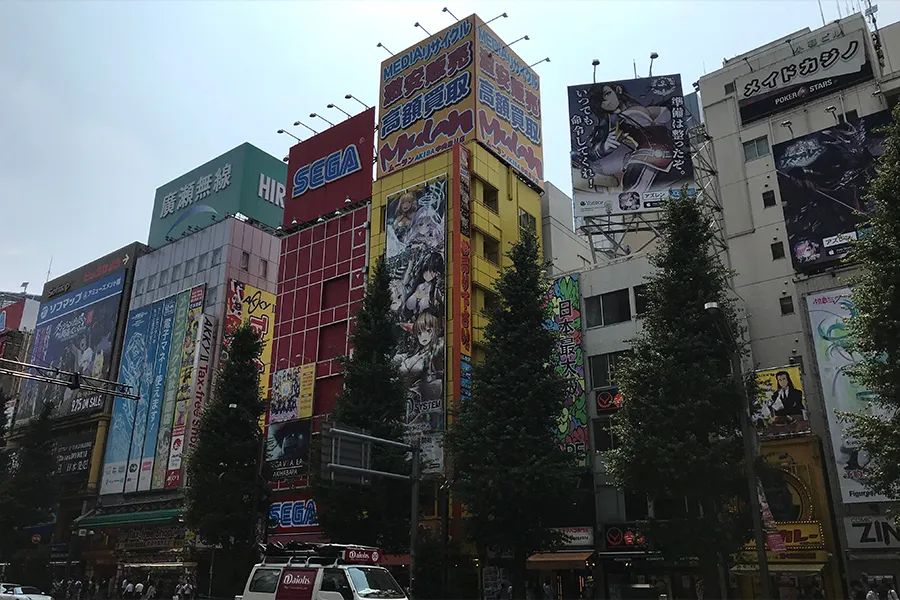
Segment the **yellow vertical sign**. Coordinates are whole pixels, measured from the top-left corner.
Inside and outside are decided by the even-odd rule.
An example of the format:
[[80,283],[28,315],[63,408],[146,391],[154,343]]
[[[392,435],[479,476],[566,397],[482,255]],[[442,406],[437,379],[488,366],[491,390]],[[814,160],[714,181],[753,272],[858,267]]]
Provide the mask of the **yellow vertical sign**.
[[299,374],[300,384],[299,382],[298,409],[298,414],[299,418],[307,418],[312,416],[313,410],[313,403],[316,374],[316,363],[308,363],[300,366]]

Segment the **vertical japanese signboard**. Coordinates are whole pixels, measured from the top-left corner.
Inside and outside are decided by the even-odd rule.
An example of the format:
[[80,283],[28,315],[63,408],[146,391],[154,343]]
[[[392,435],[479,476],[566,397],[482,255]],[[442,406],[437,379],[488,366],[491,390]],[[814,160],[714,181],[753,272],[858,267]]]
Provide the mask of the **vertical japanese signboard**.
[[[201,420],[207,400],[210,384],[212,377],[211,364],[216,335],[216,324],[214,318],[202,313],[199,318],[198,337],[191,387],[192,392],[188,403],[187,424],[187,448],[188,454],[196,448],[199,438]],[[181,468],[182,478],[185,469]]]
[[575,217],[588,217],[660,211],[669,197],[681,193],[683,186],[689,185],[689,194],[697,194],[693,184],[693,168],[685,125],[687,118],[685,111],[680,75],[664,75],[654,77],[572,86],[568,88],[571,155]]
[[582,346],[582,321],[579,277],[577,273],[557,278],[546,292],[544,299],[546,314],[545,327],[557,335],[557,372],[566,382],[566,392],[562,414],[558,417],[556,434],[562,448],[576,456],[579,465],[586,465],[588,441],[588,423],[587,396],[585,388],[584,357]]
[[225,335],[223,339],[223,348],[227,350],[229,343],[229,335],[244,322],[248,322],[253,329],[259,334],[263,344],[262,352],[257,362],[257,368],[260,373],[260,396],[265,399],[268,394],[270,362],[271,363],[275,317],[275,306],[276,298],[274,294],[236,280],[229,280],[225,314]]
[[853,350],[846,320],[857,312],[848,287],[808,295],[806,299],[810,327],[826,412],[842,499],[844,503],[884,502],[890,499],[868,489],[862,482],[867,472],[869,460],[867,453],[860,449],[857,441],[847,436],[847,421],[839,413],[869,413],[874,394],[860,387],[848,374],[848,370],[861,359]]
[[477,139],[534,184],[542,189],[544,176],[543,172],[540,81],[535,71],[523,60],[479,18],[475,16],[477,59]]
[[453,161],[455,177],[454,186],[454,195],[456,210],[453,241],[454,263],[458,266],[454,271],[454,280],[453,321],[458,341],[456,355],[453,360],[455,389],[454,396],[456,402],[464,402],[471,398],[472,319],[471,250],[471,193],[470,152],[465,146],[459,145],[454,147]]

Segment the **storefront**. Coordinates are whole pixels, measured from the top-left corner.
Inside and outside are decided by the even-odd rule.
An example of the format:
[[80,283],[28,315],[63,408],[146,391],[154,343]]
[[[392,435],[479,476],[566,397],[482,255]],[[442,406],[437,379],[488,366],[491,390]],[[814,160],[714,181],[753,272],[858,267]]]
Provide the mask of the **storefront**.
[[596,558],[594,550],[594,533],[592,527],[568,527],[559,529],[567,538],[560,550],[549,552],[541,552],[533,554],[526,559],[526,585],[532,597],[541,598],[545,596],[548,588],[553,598],[563,599],[592,598],[594,593],[594,583],[593,571],[596,564]]

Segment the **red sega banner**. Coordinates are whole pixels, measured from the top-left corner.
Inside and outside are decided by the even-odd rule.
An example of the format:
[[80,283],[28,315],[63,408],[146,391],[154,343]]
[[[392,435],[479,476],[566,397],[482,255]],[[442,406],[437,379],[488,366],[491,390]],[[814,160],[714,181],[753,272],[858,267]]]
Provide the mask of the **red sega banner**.
[[26,301],[24,299],[8,305],[0,309],[0,334],[10,331],[19,329],[23,317]]
[[347,198],[354,202],[370,198],[372,190],[372,167],[374,156],[375,108],[370,108],[290,148],[283,224],[286,228],[295,220],[299,222],[310,221],[344,207]]

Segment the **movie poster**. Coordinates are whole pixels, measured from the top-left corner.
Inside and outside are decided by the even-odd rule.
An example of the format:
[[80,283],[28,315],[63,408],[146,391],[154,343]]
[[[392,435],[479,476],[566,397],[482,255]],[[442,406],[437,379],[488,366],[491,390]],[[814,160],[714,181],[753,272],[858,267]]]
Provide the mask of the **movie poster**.
[[311,428],[311,419],[300,419],[275,423],[271,423],[268,428],[266,451],[266,459],[271,469],[271,480],[282,480],[292,478],[306,474],[309,463]]
[[759,435],[763,439],[809,433],[810,429],[809,415],[799,367],[792,365],[756,371],[757,390],[758,394],[753,406],[752,418]]
[[862,222],[871,209],[864,200],[867,182],[875,175],[877,158],[883,153],[884,135],[878,130],[890,121],[889,111],[883,111],[775,145],[773,151],[791,257],[796,271],[812,272],[833,264],[848,252],[852,243],[863,234]]
[[421,441],[425,472],[440,472],[443,468],[443,455],[440,440],[444,427],[444,389],[446,309],[445,298],[445,261],[446,257],[445,228],[448,194],[448,176],[444,174],[387,197],[387,224],[386,265],[390,275],[391,305],[399,341],[395,359],[407,386],[407,430],[410,436]]
[[691,194],[696,194],[686,123],[688,117],[682,92],[680,75],[665,75],[653,77],[573,86],[568,88],[571,147],[571,163],[574,192],[575,217],[618,215],[662,210],[666,200],[687,185]]
[[885,502],[889,499],[870,490],[862,483],[869,465],[870,458],[867,452],[861,450],[855,440],[847,436],[847,422],[837,413],[872,413],[874,395],[869,391],[860,387],[848,374],[848,369],[854,366],[861,358],[850,349],[851,341],[846,321],[857,312],[848,287],[811,294],[806,298],[811,333],[815,349],[815,357],[818,368],[840,487],[841,498],[844,503]]
[[[43,302],[39,310],[29,363],[103,379],[108,379],[121,297],[125,279],[125,270],[120,270],[75,290]],[[16,423],[23,423],[39,414],[42,406],[48,402],[53,404],[53,417],[59,417],[99,411],[104,407],[105,395],[34,381],[26,381],[22,387],[22,395],[16,414]]]

